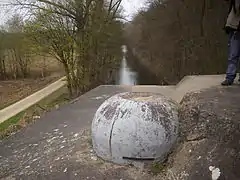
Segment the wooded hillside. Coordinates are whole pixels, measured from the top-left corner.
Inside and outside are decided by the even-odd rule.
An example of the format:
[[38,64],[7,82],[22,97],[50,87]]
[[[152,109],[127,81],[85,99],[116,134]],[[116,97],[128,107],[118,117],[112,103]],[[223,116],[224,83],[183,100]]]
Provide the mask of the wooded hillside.
[[184,75],[199,74],[216,74],[225,72],[227,52],[227,35],[224,33],[223,28],[224,27],[228,9],[228,5],[226,1],[222,0],[170,0],[166,1],[160,0],[154,0],[147,10],[139,12],[134,19],[132,23],[127,25],[126,29],[129,45],[140,62],[152,71],[162,80],[167,84],[173,84],[179,81]]

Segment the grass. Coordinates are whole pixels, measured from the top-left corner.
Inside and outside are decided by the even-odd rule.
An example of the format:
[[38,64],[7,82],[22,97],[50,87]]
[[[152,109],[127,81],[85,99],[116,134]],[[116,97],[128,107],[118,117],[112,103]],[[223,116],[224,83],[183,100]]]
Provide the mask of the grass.
[[19,122],[20,120],[24,115],[24,111],[21,112],[7,120],[0,124],[0,132],[5,130],[10,126],[15,124]]
[[59,106],[68,103],[70,99],[69,100],[68,92],[66,87],[63,87],[58,90],[42,100],[36,104],[14,116],[4,122],[0,124],[0,140],[9,136],[13,133],[33,122],[40,117],[44,116],[45,113],[54,109],[59,108]]
[[69,97],[68,92],[66,86],[65,86],[61,88],[47,97],[48,98],[45,98],[35,105],[39,106],[37,107],[42,107],[43,109],[50,110],[53,108],[54,108],[59,105],[61,105],[68,102],[70,100]]
[[154,173],[152,174],[156,175],[160,173],[163,172],[166,167],[166,164],[161,163],[157,163],[155,162],[151,165],[150,169],[151,173]]

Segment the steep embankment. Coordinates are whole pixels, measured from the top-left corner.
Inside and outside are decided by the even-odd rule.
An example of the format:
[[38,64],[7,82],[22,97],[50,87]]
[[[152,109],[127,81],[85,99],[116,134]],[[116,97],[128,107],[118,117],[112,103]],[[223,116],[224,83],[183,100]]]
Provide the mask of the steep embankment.
[[129,45],[132,49],[134,54],[138,57],[138,60],[154,73],[168,83],[171,84],[178,82],[183,76],[193,74],[216,74],[225,72],[227,45],[227,37],[222,29],[224,26],[228,8],[227,2],[223,1],[213,0],[209,1],[205,0],[201,1],[195,0],[187,0],[183,1],[169,0],[163,3],[159,0],[155,0],[151,5],[147,11],[143,11],[139,13],[131,24],[126,25],[126,32]]

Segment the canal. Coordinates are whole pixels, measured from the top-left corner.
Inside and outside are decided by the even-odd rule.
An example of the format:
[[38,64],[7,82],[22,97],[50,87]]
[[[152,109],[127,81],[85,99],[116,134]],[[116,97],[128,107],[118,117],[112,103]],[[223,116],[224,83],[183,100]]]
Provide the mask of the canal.
[[145,69],[141,68],[135,64],[137,63],[128,58],[132,58],[129,56],[127,56],[127,47],[125,46],[122,47],[123,55],[123,56],[120,68],[117,73],[116,80],[115,79],[116,85],[156,85],[160,84],[159,81],[156,76],[155,76],[149,72]]

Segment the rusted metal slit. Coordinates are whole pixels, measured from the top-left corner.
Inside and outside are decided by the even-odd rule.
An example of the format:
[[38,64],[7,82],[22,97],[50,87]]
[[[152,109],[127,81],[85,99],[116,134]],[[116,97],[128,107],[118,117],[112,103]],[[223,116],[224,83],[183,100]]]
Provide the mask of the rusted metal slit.
[[143,158],[129,157],[121,157],[125,160],[129,160],[138,161],[153,161],[156,159],[154,158]]

